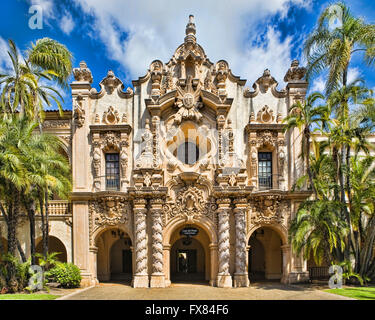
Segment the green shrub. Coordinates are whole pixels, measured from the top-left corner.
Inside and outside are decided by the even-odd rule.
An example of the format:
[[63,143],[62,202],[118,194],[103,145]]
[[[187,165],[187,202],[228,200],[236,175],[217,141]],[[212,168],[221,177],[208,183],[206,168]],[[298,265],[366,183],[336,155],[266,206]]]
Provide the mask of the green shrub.
[[46,275],[49,281],[53,282],[57,282],[64,288],[76,288],[80,286],[81,278],[80,272],[79,268],[75,265],[71,263],[58,263],[51,269],[50,269]]

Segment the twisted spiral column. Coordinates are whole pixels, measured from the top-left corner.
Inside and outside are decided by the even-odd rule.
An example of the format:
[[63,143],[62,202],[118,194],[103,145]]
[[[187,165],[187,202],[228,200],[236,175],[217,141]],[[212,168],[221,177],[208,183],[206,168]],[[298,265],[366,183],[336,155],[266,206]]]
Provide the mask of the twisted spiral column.
[[163,246],[163,241],[162,210],[162,203],[163,203],[161,199],[152,199],[151,202],[152,229],[152,272],[150,286],[153,287],[165,287],[164,263]]
[[235,201],[237,207],[234,209],[236,237],[235,258],[235,262],[234,287],[245,287],[249,286],[249,282],[246,263],[246,222],[245,218],[246,208],[246,199],[239,199]]
[[142,199],[134,199],[134,206],[135,224],[134,228],[135,232],[135,256],[136,260],[135,267],[135,272],[133,282],[133,287],[148,287],[147,261],[147,247],[146,224],[146,217],[147,209],[145,208],[146,204],[146,200]]
[[230,245],[229,241],[230,233],[229,218],[230,210],[230,199],[219,199],[218,202],[218,224],[218,262],[219,266],[218,270],[217,285],[219,287],[232,287],[232,280],[231,276],[229,272],[230,252]]

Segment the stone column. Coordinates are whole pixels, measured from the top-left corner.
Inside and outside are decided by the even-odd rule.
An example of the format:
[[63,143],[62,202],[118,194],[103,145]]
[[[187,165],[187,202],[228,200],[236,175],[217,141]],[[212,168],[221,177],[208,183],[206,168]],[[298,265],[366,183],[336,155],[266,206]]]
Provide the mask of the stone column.
[[165,285],[166,287],[170,286],[171,282],[170,277],[170,252],[171,246],[169,245],[165,245],[163,246],[164,262],[164,267],[165,281]]
[[234,287],[248,287],[249,285],[248,273],[246,269],[246,246],[247,248],[246,239],[246,222],[245,217],[247,205],[247,201],[246,198],[235,199],[236,208],[234,209],[235,223],[236,235],[235,264]]
[[209,243],[210,257],[210,264],[211,268],[210,273],[210,280],[209,282],[210,286],[214,286],[216,285],[217,265],[217,251],[218,247],[217,244],[215,244],[211,243],[210,245]]
[[89,249],[90,254],[91,266],[91,270],[93,277],[94,280],[96,284],[99,283],[97,276],[97,257],[98,247],[94,246],[91,246]]
[[147,264],[147,246],[146,223],[146,215],[147,209],[145,208],[146,204],[146,200],[142,199],[134,199],[134,212],[135,220],[134,218],[135,228],[134,226],[135,234],[135,257],[136,255],[135,271],[133,279],[133,287],[140,287],[144,288],[148,287],[149,279],[148,281]]
[[162,209],[163,199],[152,199],[151,202],[151,210],[150,210],[152,218],[152,272],[150,284],[150,287],[155,287],[164,288],[165,286],[164,264],[163,247],[163,238],[162,215]]
[[230,239],[229,218],[230,212],[231,210],[230,205],[231,199],[224,198],[217,201],[219,207],[218,210],[218,217],[219,223],[218,230],[219,228],[218,241],[218,261],[219,267],[217,279],[217,287],[232,287],[232,278],[229,272],[230,254],[230,248],[229,237]]
[[291,254],[291,246],[288,244],[281,246],[282,253],[283,267],[283,273],[281,281],[283,283],[289,283],[290,274],[291,270],[290,266]]

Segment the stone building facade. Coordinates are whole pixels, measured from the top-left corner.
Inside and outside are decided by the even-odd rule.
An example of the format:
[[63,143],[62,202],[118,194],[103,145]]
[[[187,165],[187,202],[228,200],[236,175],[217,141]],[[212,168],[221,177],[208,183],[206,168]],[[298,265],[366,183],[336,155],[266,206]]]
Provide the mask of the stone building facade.
[[[291,192],[292,184],[305,172],[299,156],[301,135],[298,131],[284,132],[283,120],[293,102],[304,99],[308,83],[304,80],[305,70],[295,59],[285,74],[286,89],[277,89],[278,83],[266,69],[249,90],[245,85],[246,81],[232,74],[228,64],[224,59],[212,64],[196,40],[196,27],[192,16],[190,16],[184,41],[176,50],[169,62],[153,61],[145,75],[133,81],[133,88],[126,88],[111,70],[100,83],[100,92],[92,87],[93,79],[89,67],[83,61],[73,72],[75,80],[71,83],[72,95],[72,110],[61,117],[55,112],[48,112],[44,126],[45,130],[60,137],[72,167],[73,190],[69,201],[53,200],[50,204],[50,232],[53,251],[64,251],[66,259],[78,265],[82,271],[83,285],[113,279],[128,278],[134,287],[167,287],[172,281],[200,280],[217,287],[242,287],[259,278],[276,279],[286,283],[308,280],[307,262],[292,252],[288,237],[288,226],[299,204],[310,194],[306,191]],[[26,216],[19,232],[24,248],[28,251],[28,224]]]

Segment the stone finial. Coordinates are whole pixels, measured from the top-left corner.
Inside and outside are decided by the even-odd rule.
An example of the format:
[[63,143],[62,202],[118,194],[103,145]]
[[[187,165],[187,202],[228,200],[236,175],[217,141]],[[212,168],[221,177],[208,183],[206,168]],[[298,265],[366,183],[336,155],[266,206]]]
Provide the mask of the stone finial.
[[263,89],[266,93],[268,90],[268,88],[274,85],[277,85],[277,81],[272,77],[269,69],[266,69],[261,77],[256,80],[256,84],[257,82]]
[[301,81],[305,75],[306,73],[306,68],[302,67],[299,67],[299,61],[295,59],[296,60],[293,60],[290,67],[285,75],[284,80],[285,82],[296,81]]
[[83,82],[87,82],[92,83],[93,79],[90,69],[88,68],[86,63],[84,62],[86,61],[81,61],[80,63],[80,67],[78,68],[74,68],[73,71],[74,78],[76,81]]
[[114,91],[114,89],[118,87],[121,83],[122,84],[121,80],[117,78],[112,70],[108,70],[107,75],[100,83],[100,84],[104,85],[110,94]]
[[196,27],[194,21],[194,15],[189,15],[189,21],[187,25],[186,26],[186,35],[190,35],[191,34],[195,35],[196,33]]
[[195,44],[196,40],[196,35],[195,37],[196,31],[196,27],[194,21],[194,17],[195,16],[191,15],[189,17],[189,22],[187,23],[185,33],[186,33],[185,42],[186,44],[191,45]]

